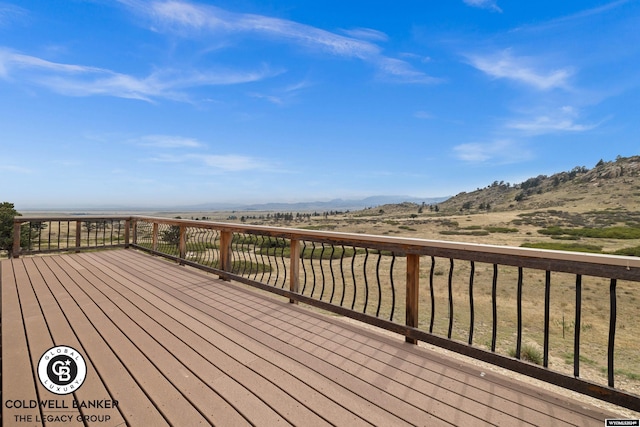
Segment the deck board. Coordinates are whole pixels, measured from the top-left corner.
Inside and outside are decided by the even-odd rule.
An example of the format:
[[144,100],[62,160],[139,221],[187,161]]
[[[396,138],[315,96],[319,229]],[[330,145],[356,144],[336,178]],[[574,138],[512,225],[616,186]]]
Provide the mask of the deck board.
[[[108,415],[109,421],[90,424],[103,426],[130,425],[302,425],[306,426],[341,425],[437,425],[563,425],[600,426],[617,415],[493,372],[483,372],[477,367],[407,343],[401,339],[331,317],[220,280],[213,276],[132,250],[118,250],[6,260],[1,262],[2,308],[2,381],[4,402],[50,400],[65,402],[69,409],[10,408],[3,404],[3,422],[10,426],[16,415],[32,416],[31,422],[50,414],[70,414],[76,426],[78,415]],[[39,382],[34,368],[43,352],[54,345],[66,345],[80,350],[88,364],[87,380],[79,390],[65,397],[51,394]],[[118,400],[117,408],[72,409],[72,401]],[[46,425],[74,425],[54,422]]]

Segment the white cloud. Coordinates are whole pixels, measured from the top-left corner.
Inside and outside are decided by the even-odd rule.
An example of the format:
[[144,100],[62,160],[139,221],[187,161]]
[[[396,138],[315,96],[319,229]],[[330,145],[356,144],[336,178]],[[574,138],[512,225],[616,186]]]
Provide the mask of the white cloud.
[[237,155],[206,155],[197,157],[200,159],[208,166],[225,171],[237,171],[260,170],[267,169],[268,165],[263,161],[252,157]]
[[426,111],[417,111],[414,113],[414,117],[416,118],[423,119],[432,119],[434,118],[433,114],[430,113]]
[[442,79],[435,78],[414,69],[411,65],[404,61],[387,57],[380,57],[376,62],[378,67],[381,72],[380,75],[382,77],[395,82],[431,84],[440,83]]
[[179,136],[161,135],[147,135],[136,140],[140,145],[161,148],[198,148],[203,146],[203,144],[192,138],[188,138]]
[[484,56],[480,55],[471,55],[467,57],[471,65],[492,77],[497,78],[503,78],[520,82],[541,90],[548,90],[556,88],[568,88],[568,78],[574,73],[568,68],[562,68],[549,71],[540,71],[535,68],[540,68],[535,59],[528,57],[516,57],[512,56],[510,50],[506,49],[496,54]]
[[10,4],[0,3],[0,27],[7,26],[15,21],[22,20],[28,15],[28,11],[26,9]]
[[591,124],[583,124],[576,122],[579,118],[580,112],[575,108],[571,106],[564,106],[556,110],[545,113],[538,114],[534,117],[520,120],[513,120],[506,123],[507,128],[523,131],[528,134],[541,134],[559,132],[584,132],[596,128],[601,123]]
[[119,0],[150,21],[152,29],[159,32],[166,31],[176,33],[185,37],[206,38],[219,44],[221,34],[232,35],[236,34],[257,36],[262,41],[269,40],[283,42],[345,58],[356,58],[372,64],[381,72],[391,77],[396,81],[408,83],[434,83],[438,81],[421,71],[414,69],[409,63],[383,55],[380,47],[371,41],[382,41],[388,39],[385,34],[374,29],[362,28],[344,31],[347,36],[338,34],[322,29],[289,20],[254,14],[233,13],[217,7],[173,0],[155,1],[151,3],[134,0]]
[[0,171],[4,171],[12,173],[28,174],[33,173],[33,170],[20,166],[13,165],[7,164],[0,164]]
[[531,153],[522,147],[515,141],[507,139],[501,139],[486,143],[466,143],[453,147],[455,157],[466,162],[473,163],[486,163],[488,162],[502,164],[515,163],[526,160],[531,157]]
[[575,123],[571,118],[563,118],[544,116],[539,116],[530,121],[509,122],[506,127],[510,128],[538,134],[552,132],[580,132],[590,130],[598,126],[590,123],[589,125]]
[[58,63],[0,48],[0,77],[19,79],[28,83],[37,84],[64,95],[73,96],[83,96],[102,95],[151,101],[157,98],[163,98],[184,101],[188,100],[188,96],[183,90],[197,87],[221,85],[229,85],[253,82],[276,75],[278,71],[272,71],[265,67],[255,71],[245,71],[223,70],[205,72],[193,70],[158,70],[145,77],[140,77],[124,74],[101,68],[81,65]]
[[[224,154],[220,155],[206,154],[161,154],[147,160],[154,162],[181,164],[182,163],[189,163],[190,165],[204,167],[211,173],[230,172],[263,171],[273,171],[278,169],[271,165],[268,161],[253,157],[234,154]],[[200,173],[203,169],[199,169]]]
[[351,37],[359,39],[374,41],[388,41],[388,36],[384,33],[375,29],[363,28],[353,28],[355,29],[342,30],[343,33]]
[[502,13],[502,9],[497,5],[497,1],[495,0],[463,0],[465,4],[469,5],[469,6],[487,9]]

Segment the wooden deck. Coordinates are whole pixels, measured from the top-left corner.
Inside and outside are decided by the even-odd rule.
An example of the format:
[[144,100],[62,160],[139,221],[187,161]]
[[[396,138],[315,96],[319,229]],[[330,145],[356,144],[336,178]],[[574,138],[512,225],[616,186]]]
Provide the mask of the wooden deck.
[[[203,273],[131,250],[108,251],[5,260],[1,264],[2,306],[2,392],[4,425],[40,425],[43,418],[51,425],[79,425],[84,416],[90,425],[111,426],[123,425],[140,426],[251,425],[266,426],[291,425],[391,426],[408,425],[438,426],[527,425],[556,426],[560,425],[603,426],[605,419],[617,416],[518,381],[404,342],[403,338],[390,336],[263,295]],[[38,360],[48,348],[61,345],[72,347],[84,356],[88,367],[86,381],[75,393],[64,396],[53,394],[40,384],[37,373]]]

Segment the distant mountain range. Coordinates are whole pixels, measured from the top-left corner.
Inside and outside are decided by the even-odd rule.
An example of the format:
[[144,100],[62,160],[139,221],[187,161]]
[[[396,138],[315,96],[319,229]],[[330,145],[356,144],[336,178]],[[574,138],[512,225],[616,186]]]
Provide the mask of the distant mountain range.
[[173,206],[156,206],[142,207],[119,205],[104,205],[59,207],[41,207],[37,208],[19,207],[21,211],[34,212],[44,211],[49,212],[62,212],[71,210],[83,214],[99,212],[185,212],[192,211],[196,212],[211,211],[271,211],[280,212],[337,211],[356,210],[388,204],[396,204],[406,202],[421,204],[423,202],[427,204],[441,203],[450,197],[434,197],[418,198],[410,196],[397,196],[381,195],[368,197],[363,199],[335,199],[327,201],[319,201],[288,203],[279,202],[258,204],[219,203],[215,202],[191,205]]
[[272,203],[241,205],[210,203],[178,207],[174,209],[178,210],[201,211],[214,210],[262,211],[298,212],[305,211],[356,210],[388,204],[392,204],[405,202],[430,204],[443,202],[450,197],[434,197],[418,198],[410,196],[405,196],[381,195],[379,196],[373,196],[362,199],[335,199],[328,201],[320,201],[289,203]]

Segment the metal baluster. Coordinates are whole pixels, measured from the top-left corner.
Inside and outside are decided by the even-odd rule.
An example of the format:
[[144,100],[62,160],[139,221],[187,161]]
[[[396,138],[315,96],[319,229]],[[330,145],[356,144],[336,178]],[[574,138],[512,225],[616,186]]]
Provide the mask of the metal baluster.
[[315,254],[315,242],[312,242],[312,249],[311,253],[310,262],[312,277],[313,280],[311,294],[310,296],[313,297],[315,289],[316,283],[315,271],[313,262],[313,258]]
[[323,265],[325,246],[324,242],[323,244],[322,242],[322,247],[320,255],[319,263],[321,274],[322,281],[321,282],[322,286],[321,287],[320,300],[322,300],[324,295],[325,287],[325,277]]
[[288,246],[287,243],[286,239],[283,238],[282,242],[283,240],[282,248],[280,248],[280,259],[282,263],[283,267],[283,278],[281,288],[284,289],[284,288],[287,283],[287,273],[288,269],[287,269],[284,256],[284,248]]
[[356,276],[355,275],[354,266],[357,252],[355,246],[353,246],[354,253],[352,258],[351,265],[351,270],[353,285],[353,298],[351,308],[351,310],[354,310],[356,300],[357,292]]
[[389,274],[390,274],[390,282],[392,294],[392,300],[391,311],[389,319],[391,321],[393,321],[393,317],[395,309],[395,301],[396,299],[394,282],[393,277],[393,271],[396,258],[396,254],[392,252],[392,257]]
[[545,297],[544,320],[544,333],[543,356],[543,365],[545,368],[548,367],[549,350],[549,334],[550,300],[550,292],[551,272],[547,270],[545,277]]
[[368,248],[365,248],[365,257],[363,267],[363,272],[365,287],[365,299],[364,304],[363,313],[366,313],[366,311],[368,303],[368,299],[369,293],[367,276],[366,267],[369,255]]
[[301,294],[304,294],[306,288],[307,282],[307,276],[306,269],[304,261],[304,255],[306,252],[306,241],[303,241],[302,244],[303,246],[301,252],[301,265],[302,267],[304,280]]
[[491,351],[495,352],[497,336],[497,284],[498,268],[497,264],[493,264],[493,270],[492,293],[492,314],[493,318],[492,331],[492,336]]
[[378,317],[380,312],[382,296],[381,286],[379,274],[380,267],[380,263],[382,258],[382,254],[381,251],[378,251],[378,259],[376,265],[376,276],[378,291],[378,302],[376,312],[376,317]]
[[522,267],[518,267],[517,295],[517,331],[516,356],[517,360],[521,358],[522,331],[522,298],[523,276],[523,271]]
[[335,251],[335,245],[332,244],[331,247],[332,249],[329,258],[329,264],[332,281],[332,289],[330,299],[329,303],[330,301],[332,304],[335,293],[335,277],[332,263]]
[[448,279],[448,300],[449,320],[447,337],[451,340],[452,332],[454,315],[453,296],[452,282],[453,278],[454,262],[453,258],[450,258],[450,269]]
[[614,387],[614,357],[615,335],[616,331],[617,309],[616,291],[617,279],[611,279],[610,284],[610,323],[609,328],[608,351],[608,387]]
[[[345,249],[344,245],[341,245],[342,251],[340,259],[340,269],[342,281],[342,294],[340,302],[340,306],[343,306],[344,300],[345,299],[346,285],[344,274],[343,261],[344,259]],[[355,257],[355,252],[354,255]]]
[[473,336],[474,328],[474,306],[473,287],[474,281],[475,265],[474,261],[470,261],[470,269],[471,267],[469,282],[469,290],[470,312],[470,321],[468,343],[470,345],[472,345]]
[[433,334],[433,330],[435,315],[435,306],[434,285],[434,281],[435,261],[435,257],[431,255],[431,262],[432,260],[430,271],[430,290],[431,306],[430,325],[429,332]]
[[576,277],[576,306],[574,328],[574,377],[579,378],[580,346],[581,318],[582,280],[582,276],[578,274]]

